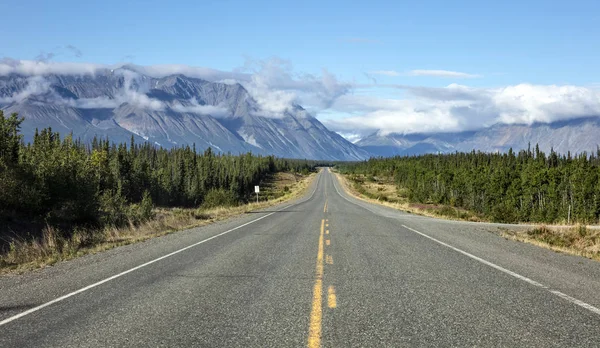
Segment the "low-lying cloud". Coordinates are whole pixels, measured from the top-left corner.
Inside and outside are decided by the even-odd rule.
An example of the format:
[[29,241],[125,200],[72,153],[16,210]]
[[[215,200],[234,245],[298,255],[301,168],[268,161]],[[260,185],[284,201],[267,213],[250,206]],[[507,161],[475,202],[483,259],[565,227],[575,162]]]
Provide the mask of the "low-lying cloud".
[[300,104],[312,111],[317,111],[330,108],[336,99],[348,93],[354,86],[350,83],[340,82],[334,75],[323,69],[320,76],[311,74],[295,74],[291,62],[276,58],[267,60],[248,60],[242,70],[248,72],[250,80],[242,83],[263,110],[273,115],[280,115],[295,104]]
[[522,124],[547,123],[584,117],[600,115],[600,91],[580,86],[569,86],[521,84],[499,88],[474,88],[453,84],[443,88],[397,86],[408,91],[408,97],[404,99],[390,99],[374,97],[346,95],[332,107],[349,115],[343,119],[329,120],[324,123],[338,132],[359,132],[364,135],[377,130],[382,134],[395,133],[451,132],[480,129],[497,123],[512,124]]
[[[172,64],[168,65],[141,66],[127,63],[110,65],[83,63],[67,63],[44,60],[32,61],[5,58],[0,60],[0,76],[15,74],[27,77],[46,77],[54,75],[94,76],[101,73],[116,72],[129,76],[142,75],[157,78],[180,74],[188,77],[229,84],[239,83],[247,89],[260,108],[260,114],[269,117],[282,117],[286,111],[298,104],[306,107],[313,112],[329,108],[337,98],[348,93],[353,88],[352,84],[339,81],[334,75],[323,69],[320,75],[294,73],[292,64],[288,61],[276,58],[265,60],[248,60],[243,67],[232,71],[223,71],[211,68]],[[107,105],[129,100],[137,105],[153,109],[160,109],[165,107],[147,98],[143,91],[125,87],[123,95],[115,97],[113,101],[102,99],[96,101],[88,100],[82,105]],[[216,114],[223,114],[223,109],[213,110]],[[189,110],[201,110],[202,107],[194,106]]]
[[192,113],[201,114],[208,114],[218,118],[226,116],[229,114],[229,110],[225,106],[203,105],[199,104],[196,98],[191,98],[185,105],[177,101],[170,105],[170,108],[178,112]]
[[476,74],[471,74],[463,72],[452,71],[446,70],[411,70],[407,75],[414,76],[427,76],[431,77],[454,78],[478,78],[483,76]]
[[[242,68],[227,72],[214,69],[181,65],[140,66],[128,64],[105,65],[84,63],[69,63],[34,61],[22,61],[5,58],[0,61],[0,77],[15,74],[20,75],[20,86],[17,90],[0,94],[0,103],[18,103],[30,97],[50,98],[54,102],[80,108],[115,108],[125,103],[149,110],[161,111],[171,109],[176,111],[225,117],[233,112],[223,105],[204,105],[194,98],[182,101],[164,101],[152,98],[147,76],[157,78],[178,74],[229,84],[239,83],[246,88],[259,107],[255,114],[268,117],[281,117],[298,103],[317,116],[323,111],[339,116],[323,121],[330,129],[350,136],[365,135],[371,132],[396,133],[449,132],[479,129],[498,123],[519,124],[547,123],[563,120],[600,115],[600,90],[590,86],[518,84],[496,88],[477,88],[452,83],[445,87],[432,87],[386,84],[363,84],[341,81],[333,74],[324,69],[317,75],[296,73],[290,61],[275,58],[266,60],[249,60]],[[94,75],[108,72],[122,74],[125,78],[124,87],[108,96],[73,99],[59,96],[51,87],[52,75]],[[401,90],[399,98],[385,98],[374,95],[373,88],[384,88]],[[414,71],[422,76],[429,74],[447,75],[466,74],[442,70],[437,71]],[[397,72],[383,70],[378,74],[392,76]]]

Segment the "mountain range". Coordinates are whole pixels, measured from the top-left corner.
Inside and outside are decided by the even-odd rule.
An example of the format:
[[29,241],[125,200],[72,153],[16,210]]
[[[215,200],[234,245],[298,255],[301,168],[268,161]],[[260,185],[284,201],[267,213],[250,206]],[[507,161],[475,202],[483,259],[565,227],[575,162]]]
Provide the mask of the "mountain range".
[[520,124],[498,124],[478,130],[452,133],[402,134],[378,131],[353,144],[335,132],[331,131],[299,105],[293,105],[276,116],[264,110],[245,87],[238,83],[214,82],[179,74],[162,77],[148,76],[131,67],[124,66],[117,69],[102,69],[89,74],[48,74],[41,76],[26,76],[15,74],[0,76],[0,108],[7,113],[17,112],[25,118],[22,129],[26,141],[30,141],[36,129],[51,127],[62,134],[71,133],[84,141],[90,141],[94,136],[107,137],[116,142],[128,142],[132,136],[139,142],[147,141],[167,148],[177,146],[195,144],[198,151],[211,147],[218,152],[272,154],[281,157],[332,160],[361,160],[374,156],[412,155],[478,150],[491,152],[526,149],[529,145],[538,144],[543,151],[555,150],[560,153],[595,152],[600,142],[600,117],[588,117],[550,123]]
[[600,117],[585,117],[549,123],[519,124],[500,124],[474,131],[447,133],[406,134],[376,132],[354,143],[375,156],[417,155],[427,153],[469,152],[473,150],[478,150],[486,152],[506,152],[511,148],[516,151],[533,147],[537,144],[542,151],[548,152],[552,149],[557,152],[564,154],[569,153],[596,152],[600,143]]
[[244,153],[250,151],[256,154],[272,154],[280,157],[337,160],[358,160],[370,157],[368,153],[327,128],[299,105],[294,105],[275,117],[262,110],[245,88],[238,83],[220,83],[179,75],[174,75],[158,78],[147,76],[126,67],[113,70],[107,69],[84,75],[61,75],[53,74],[32,77],[17,75],[0,76],[0,108],[7,113],[17,112],[25,118],[22,129],[26,141],[32,138],[36,128],[40,129],[48,127],[63,134],[71,133],[84,141],[90,141],[94,136],[107,137],[116,142],[126,142],[133,136],[139,141],[148,141],[164,147],[195,144],[199,150],[210,147],[219,152]]

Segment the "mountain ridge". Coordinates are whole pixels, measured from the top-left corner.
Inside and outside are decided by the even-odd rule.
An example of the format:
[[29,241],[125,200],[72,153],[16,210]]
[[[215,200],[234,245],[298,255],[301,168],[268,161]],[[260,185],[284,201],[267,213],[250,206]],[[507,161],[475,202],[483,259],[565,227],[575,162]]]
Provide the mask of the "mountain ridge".
[[594,116],[584,117],[547,123],[519,124],[503,124],[499,123],[479,130],[458,132],[440,133],[418,133],[405,135],[396,133],[382,134],[378,132],[373,133],[357,142],[357,145],[367,150],[376,156],[384,156],[409,155],[431,153],[468,152],[475,150],[486,152],[506,152],[511,148],[516,151],[524,149],[537,144],[542,151],[549,152],[551,149],[561,154],[572,153],[595,152],[600,144],[600,117]]
[[95,136],[109,136],[113,141],[120,142],[127,141],[131,137],[166,147],[195,144],[200,149],[212,147],[219,152],[241,153],[246,152],[283,157],[334,160],[361,160],[369,157],[368,153],[328,129],[299,105],[293,105],[276,117],[266,114],[242,84],[214,82],[178,74],[157,78],[148,76],[126,67],[113,70],[105,69],[86,75],[66,75],[52,74],[31,77],[14,74],[0,77],[0,109],[10,113],[16,112],[25,118],[22,128],[26,140],[30,140],[36,128],[50,127],[62,133],[70,132],[86,141]]

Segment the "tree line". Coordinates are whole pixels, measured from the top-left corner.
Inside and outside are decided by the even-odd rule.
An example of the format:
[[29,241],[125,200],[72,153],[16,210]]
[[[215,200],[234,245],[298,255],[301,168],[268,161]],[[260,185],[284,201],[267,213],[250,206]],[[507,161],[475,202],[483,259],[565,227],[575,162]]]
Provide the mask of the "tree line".
[[447,205],[476,212],[498,222],[537,222],[548,223],[571,222],[598,224],[600,219],[600,150],[595,154],[583,153],[576,155],[569,153],[562,155],[552,150],[547,154],[541,151],[536,144],[534,151],[530,148],[515,153],[512,149],[505,153],[487,153],[479,152],[444,154],[433,154],[409,157],[373,158],[367,161],[339,166],[342,173],[392,178],[399,189],[405,190],[411,202]]
[[281,159],[271,156],[217,154],[210,148],[200,152],[193,146],[164,149],[148,143],[135,144],[132,137],[131,144],[115,144],[106,139],[95,138],[91,144],[83,143],[69,135],[62,137],[50,128],[37,131],[31,143],[24,143],[20,130],[20,125],[23,119],[14,114],[7,116],[0,110],[0,220],[29,219],[49,223],[111,225],[119,225],[151,218],[153,205],[168,207],[190,207],[238,204],[247,201],[254,192],[254,186],[275,173],[285,171],[309,173],[318,164],[314,161]]

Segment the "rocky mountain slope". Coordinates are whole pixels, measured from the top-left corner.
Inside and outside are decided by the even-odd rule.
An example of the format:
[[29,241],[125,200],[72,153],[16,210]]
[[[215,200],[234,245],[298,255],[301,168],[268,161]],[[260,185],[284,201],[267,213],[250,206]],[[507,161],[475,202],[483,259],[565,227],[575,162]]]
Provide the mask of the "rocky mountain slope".
[[527,149],[530,143],[532,147],[537,143],[542,151],[548,152],[552,149],[559,153],[568,153],[595,152],[600,144],[600,117],[588,117],[551,123],[538,123],[530,125],[518,124],[499,124],[476,131],[453,133],[412,134],[406,135],[392,133],[384,135],[378,132],[362,139],[355,144],[377,156],[411,155],[427,153],[468,152],[474,149],[486,152],[505,152],[512,148],[514,150]]
[[276,117],[263,112],[257,103],[242,85],[235,83],[219,83],[178,75],[156,78],[144,75],[130,68],[124,67],[114,70],[101,70],[94,74],[27,76],[16,75],[0,76],[0,107],[6,113],[17,112],[25,118],[22,129],[26,140],[30,140],[37,128],[49,127],[64,134],[72,132],[74,136],[89,142],[94,136],[107,137],[117,142],[129,141],[132,135],[139,141],[147,141],[166,147],[195,144],[198,149],[212,147],[215,151],[237,153],[252,151],[259,154],[273,154],[280,157],[337,160],[357,160],[369,157],[368,152],[352,144],[336,133],[329,130],[299,106],[294,106]]

